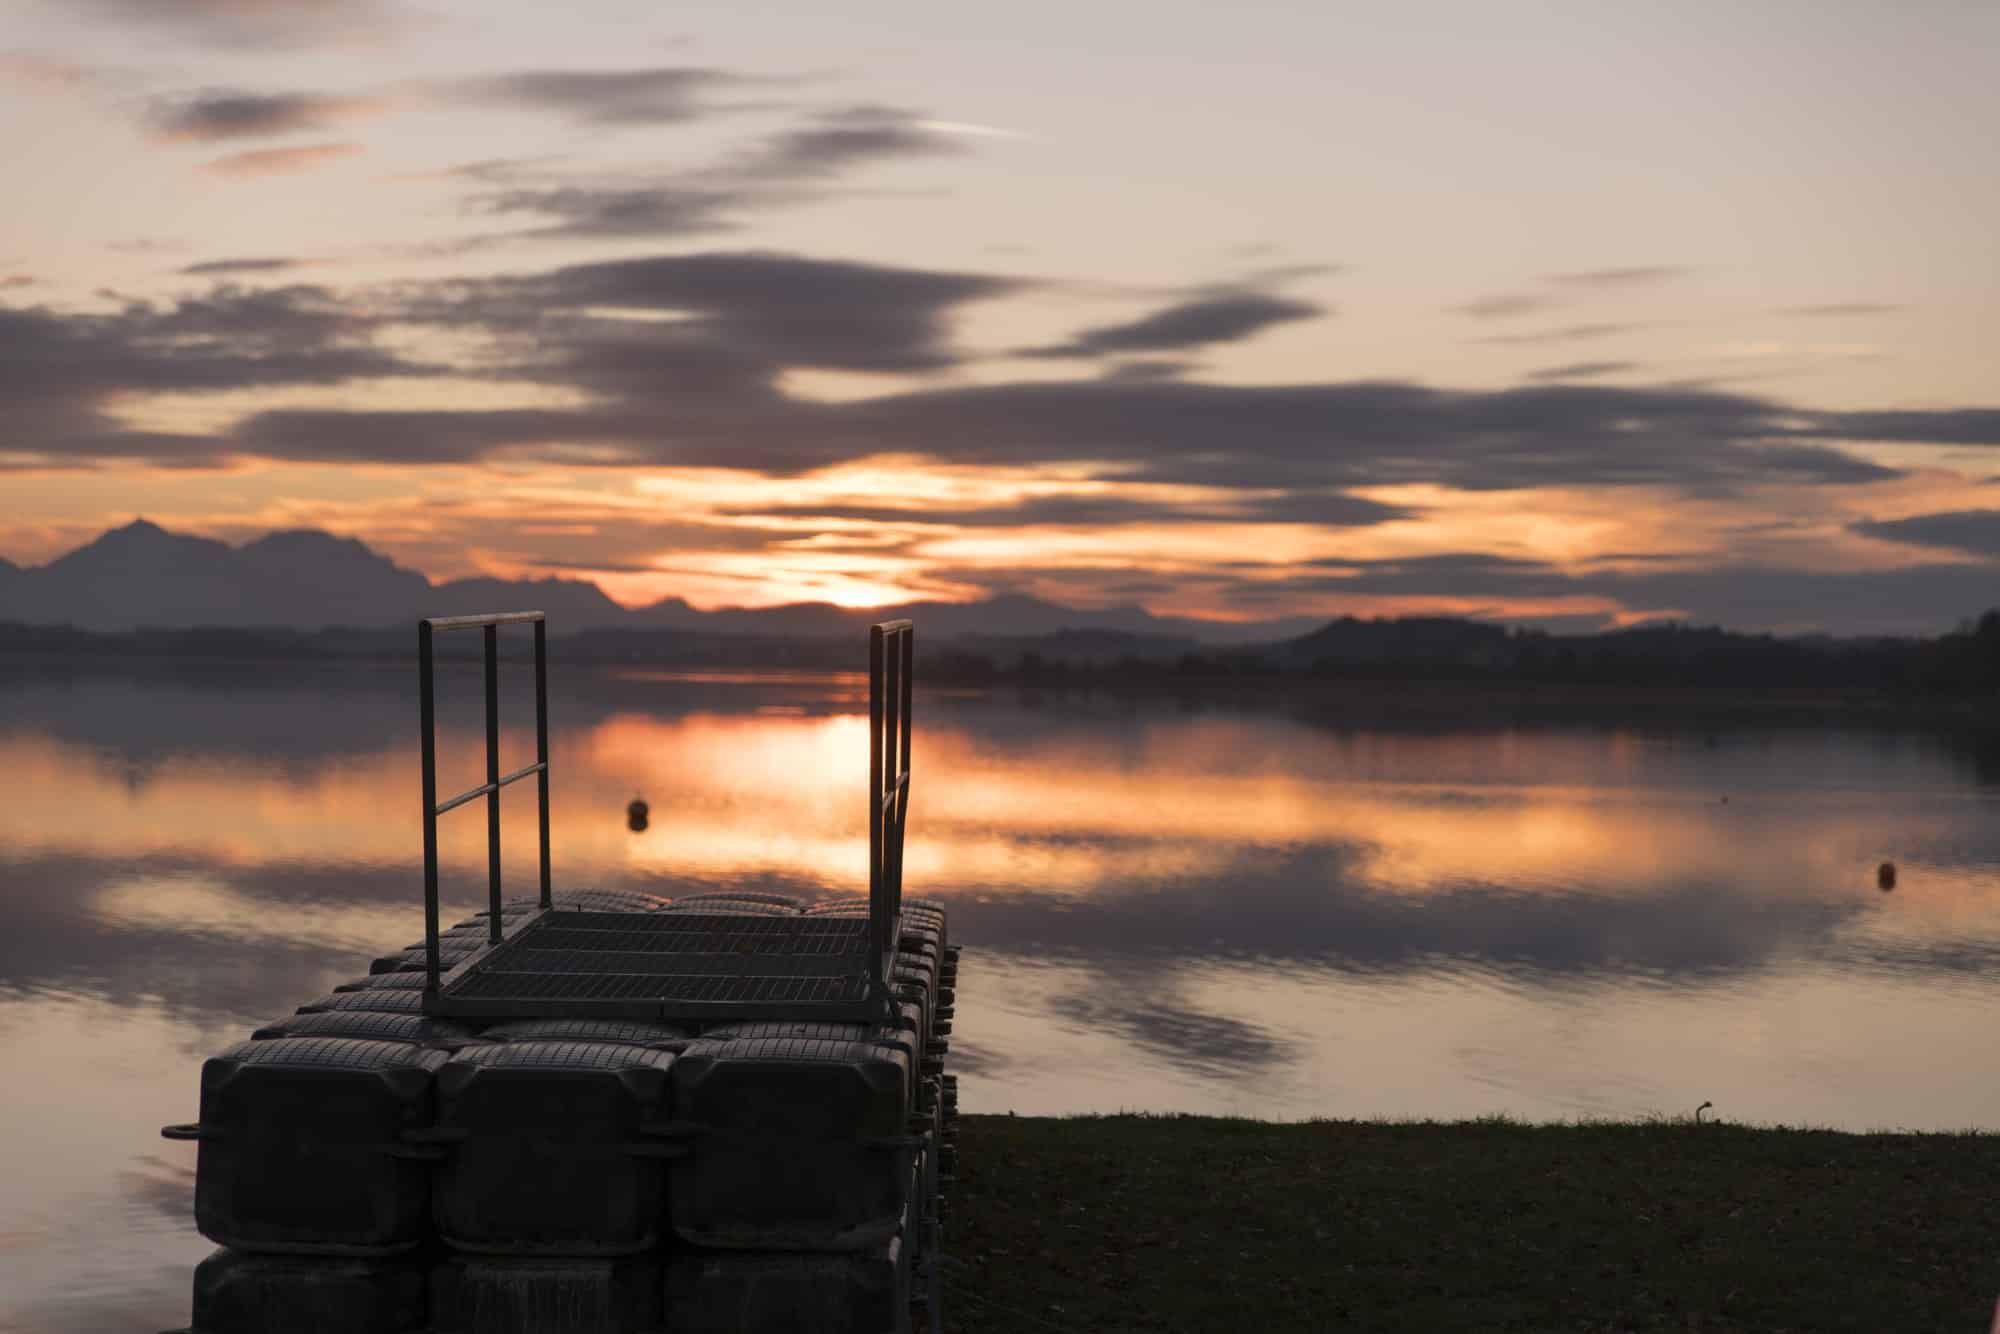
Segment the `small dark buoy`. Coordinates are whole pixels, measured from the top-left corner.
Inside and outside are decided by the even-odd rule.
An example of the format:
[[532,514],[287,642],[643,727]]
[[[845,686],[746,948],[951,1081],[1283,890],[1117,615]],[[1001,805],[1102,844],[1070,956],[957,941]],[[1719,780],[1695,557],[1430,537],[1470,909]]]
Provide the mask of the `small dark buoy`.
[[633,833],[643,832],[647,829],[649,821],[649,807],[642,798],[636,797],[629,804],[627,810],[628,827]]
[[1897,873],[1894,863],[1889,861],[1884,861],[1879,865],[1877,873],[1877,882],[1879,890],[1890,891],[1896,887]]

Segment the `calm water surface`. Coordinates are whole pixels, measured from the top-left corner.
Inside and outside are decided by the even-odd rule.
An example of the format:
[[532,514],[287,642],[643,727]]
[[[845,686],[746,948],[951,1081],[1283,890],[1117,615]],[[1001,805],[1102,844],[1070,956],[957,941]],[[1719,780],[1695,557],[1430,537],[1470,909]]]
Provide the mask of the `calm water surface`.
[[[1485,731],[1335,730],[1231,709],[1002,693],[920,693],[907,885],[948,902],[965,955],[953,1048],[967,1110],[1036,1113],[1146,1109],[1289,1117],[1622,1116],[1687,1113],[1708,1099],[1729,1119],[1859,1128],[2000,1126],[2000,1064],[1990,1057],[2000,991],[2000,834],[1992,772],[1949,737],[1807,730],[1715,733],[1659,727]],[[157,1127],[195,1115],[199,1060],[421,935],[415,704],[408,670],[247,665],[146,672],[30,670],[0,661],[0,1061],[0,1331],[156,1331],[185,1320],[189,1267],[210,1249],[191,1228],[192,1146],[160,1141]],[[731,887],[816,895],[865,887],[865,684],[859,679],[559,672],[551,704],[557,881],[677,893]],[[482,764],[475,678],[447,682],[445,791],[475,784]],[[450,906],[469,913],[483,892],[484,822],[474,811],[443,822]],[[509,883],[534,883],[533,800],[526,786],[508,804]],[[637,793],[652,803],[651,829],[628,833],[622,808]],[[506,735],[509,769],[533,747],[526,728]],[[1874,888],[1883,858],[1902,871],[1894,894]]]

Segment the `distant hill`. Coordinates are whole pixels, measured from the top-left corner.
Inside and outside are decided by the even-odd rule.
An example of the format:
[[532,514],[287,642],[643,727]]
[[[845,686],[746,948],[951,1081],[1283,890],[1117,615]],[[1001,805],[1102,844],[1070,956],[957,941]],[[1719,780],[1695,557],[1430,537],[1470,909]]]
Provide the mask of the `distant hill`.
[[[1313,617],[1238,623],[1155,616],[1139,606],[1077,609],[1016,594],[965,604],[930,602],[856,610],[823,603],[700,611],[677,597],[636,609],[623,608],[590,582],[564,579],[513,580],[474,578],[436,583],[353,540],[310,529],[277,532],[240,546],[170,531],[143,519],[112,530],[43,566],[22,568],[0,560],[0,622],[80,628],[99,632],[193,627],[278,628],[313,631],[329,627],[373,628],[405,624],[426,616],[534,607],[548,612],[555,634],[592,630],[674,630],[771,638],[819,638],[853,635],[878,619],[907,616],[918,621],[928,639],[975,634],[998,639],[1032,639],[1074,630],[1129,636],[1136,656],[1157,656],[1190,643],[1216,645],[1269,642],[1298,636],[1319,623]],[[1107,645],[1075,646],[1088,657],[1109,649]]]

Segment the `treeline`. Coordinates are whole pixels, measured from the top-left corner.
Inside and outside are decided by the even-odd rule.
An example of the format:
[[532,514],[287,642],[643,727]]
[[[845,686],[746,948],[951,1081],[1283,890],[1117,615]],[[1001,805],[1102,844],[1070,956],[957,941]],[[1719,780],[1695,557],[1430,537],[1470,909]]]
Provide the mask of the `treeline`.
[[1989,689],[2000,683],[2000,609],[1936,638],[1843,639],[1742,634],[1717,628],[1670,624],[1588,635],[1561,635],[1438,618],[1396,621],[1344,621],[1289,643],[1236,650],[1076,659],[1027,649],[1007,658],[942,648],[929,659],[925,678],[934,681],[1104,684],[1229,679],[1247,682],[1292,679],[1571,683],[1598,686],[1860,689],[1890,691],[1963,692]]
[[[1095,687],[1234,681],[1265,688],[1291,679],[1571,683],[1594,686],[1796,688],[1952,693],[1987,690],[2000,681],[2000,608],[1933,639],[1781,637],[1675,624],[1570,636],[1448,618],[1341,619],[1299,639],[1255,647],[1216,649],[1150,636],[1069,633],[997,642],[924,639],[919,626],[919,680],[937,684],[1086,684]],[[415,637],[409,629],[202,628],[104,633],[57,627],[0,624],[0,653],[52,658],[410,661]],[[551,636],[551,662],[677,668],[856,670],[865,666],[857,638],[774,637],[649,630],[615,630]],[[442,657],[477,656],[479,635],[443,636],[436,643]],[[518,630],[500,636],[504,655],[517,660],[528,652],[529,637]]]

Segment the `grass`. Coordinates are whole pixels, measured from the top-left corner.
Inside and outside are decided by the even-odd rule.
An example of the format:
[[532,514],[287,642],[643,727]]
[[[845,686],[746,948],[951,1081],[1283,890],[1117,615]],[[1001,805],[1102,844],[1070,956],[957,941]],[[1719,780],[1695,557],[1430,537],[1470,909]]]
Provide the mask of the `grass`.
[[967,1334],[1042,1334],[1046,1331],[1651,1331],[1988,1331],[2000,1285],[2000,1136],[1861,1134],[1681,1122],[1530,1125],[1507,1122],[1282,1124],[1184,1117],[1025,1118],[965,1117],[956,1190],[946,1228],[948,1329]]

